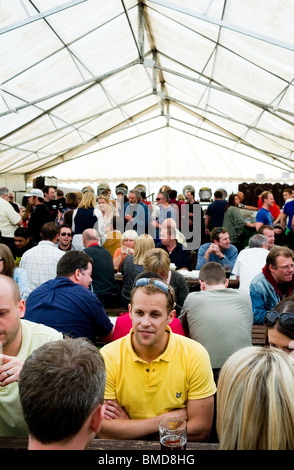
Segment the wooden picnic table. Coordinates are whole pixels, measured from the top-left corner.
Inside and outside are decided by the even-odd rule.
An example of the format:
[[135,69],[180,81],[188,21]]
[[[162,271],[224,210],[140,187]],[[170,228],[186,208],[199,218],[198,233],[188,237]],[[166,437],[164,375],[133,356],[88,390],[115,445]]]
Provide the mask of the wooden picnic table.
[[[94,439],[87,449],[88,450],[126,451],[130,450],[137,451],[141,451],[160,450],[160,441],[136,440],[123,440],[101,439]],[[0,437],[0,450],[26,450],[28,441],[26,437]],[[187,450],[218,450],[218,443],[187,442]]]

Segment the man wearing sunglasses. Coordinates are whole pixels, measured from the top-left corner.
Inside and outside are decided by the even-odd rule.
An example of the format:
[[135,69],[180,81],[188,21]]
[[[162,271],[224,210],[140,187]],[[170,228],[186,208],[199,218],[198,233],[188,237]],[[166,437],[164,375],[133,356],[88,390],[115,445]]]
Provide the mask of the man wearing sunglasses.
[[60,250],[65,251],[70,251],[73,249],[72,240],[73,234],[70,226],[66,224],[63,224],[59,229],[59,240],[57,245]]
[[254,320],[253,321],[254,324],[262,324],[264,320],[266,313],[270,310],[274,309],[277,304],[283,299],[293,294],[294,284],[293,274],[294,266],[293,260],[294,254],[290,248],[277,246],[271,249],[266,259],[266,264],[263,268],[261,273],[254,277],[250,285],[250,293],[253,311]]
[[203,441],[209,438],[213,420],[214,396],[216,389],[208,353],[203,346],[189,338],[172,333],[170,325],[175,313],[174,290],[161,280],[150,278],[141,278],[136,281],[131,294],[131,301],[129,311],[132,322],[132,328],[129,334],[100,349],[106,364],[107,378],[105,400],[106,405],[105,416],[99,436],[103,438],[138,439],[158,439],[159,421],[168,416],[176,416],[186,419],[188,423],[188,440]]

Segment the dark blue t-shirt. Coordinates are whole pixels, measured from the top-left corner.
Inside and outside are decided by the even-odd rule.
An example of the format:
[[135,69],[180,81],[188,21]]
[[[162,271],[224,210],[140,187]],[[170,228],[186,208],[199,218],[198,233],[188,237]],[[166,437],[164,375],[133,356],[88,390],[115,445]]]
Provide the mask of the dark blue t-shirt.
[[214,202],[209,205],[206,211],[206,215],[210,216],[210,221],[209,225],[211,229],[215,227],[222,227],[223,223],[224,216],[224,212],[227,205],[228,204],[226,200],[215,200]]

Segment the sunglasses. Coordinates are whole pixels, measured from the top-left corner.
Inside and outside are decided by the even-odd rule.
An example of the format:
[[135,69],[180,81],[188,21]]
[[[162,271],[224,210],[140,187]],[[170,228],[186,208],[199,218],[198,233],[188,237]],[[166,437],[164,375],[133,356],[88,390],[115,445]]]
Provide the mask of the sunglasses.
[[72,236],[72,234],[70,233],[63,232],[59,234],[62,236]]
[[158,201],[162,200],[162,198],[156,198],[156,201]]
[[134,286],[137,287],[144,286],[150,284],[152,284],[158,288],[165,293],[170,293],[169,286],[162,281],[156,279],[148,278],[141,278],[136,281]]
[[264,320],[264,324],[269,326],[273,326],[276,322],[278,320],[283,327],[291,329],[294,329],[294,313],[285,312],[281,314],[274,310],[267,312],[266,316]]

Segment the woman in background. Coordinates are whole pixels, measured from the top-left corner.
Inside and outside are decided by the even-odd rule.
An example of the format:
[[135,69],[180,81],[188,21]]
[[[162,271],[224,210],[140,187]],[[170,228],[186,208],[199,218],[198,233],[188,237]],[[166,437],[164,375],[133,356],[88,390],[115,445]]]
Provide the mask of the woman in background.
[[155,248],[148,251],[144,257],[144,271],[151,271],[156,273],[160,275],[163,280],[173,288],[175,294],[176,302],[176,315],[179,316],[185,300],[189,292],[189,288],[186,280],[183,275],[179,272],[174,270],[170,270],[170,259],[167,252],[160,248]]
[[122,264],[127,254],[134,254],[135,243],[138,238],[138,233],[134,230],[127,230],[122,234],[121,243],[121,247],[116,249],[113,256],[113,260],[114,268],[117,272],[121,271]]
[[252,346],[241,349],[228,358],[221,370],[218,382],[217,401],[217,429],[220,450],[294,450],[294,371],[293,362],[284,352],[274,348]]
[[83,193],[82,199],[80,203],[73,213],[72,218],[73,244],[75,250],[83,250],[84,248],[82,238],[82,234],[85,229],[90,228],[94,228],[97,230],[102,246],[105,238],[105,227],[101,211],[96,207],[96,199],[95,194],[90,190],[88,190]]
[[275,309],[268,312],[265,317],[264,322],[266,326],[266,344],[282,350],[294,358],[294,296],[289,296],[281,301],[276,305]]
[[4,244],[0,244],[0,274],[8,276],[15,280],[19,287],[21,299],[26,300],[28,295],[27,286],[27,273],[24,269],[17,267],[11,251],[9,247]]
[[145,253],[147,252],[155,246],[154,241],[151,235],[147,234],[143,234],[138,237],[135,243],[134,254],[128,254],[123,261],[121,271],[123,275],[123,282],[121,292],[122,302],[123,306],[127,309],[130,301],[130,293],[133,287],[134,281],[137,275],[143,271],[143,262]]

